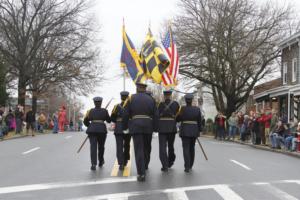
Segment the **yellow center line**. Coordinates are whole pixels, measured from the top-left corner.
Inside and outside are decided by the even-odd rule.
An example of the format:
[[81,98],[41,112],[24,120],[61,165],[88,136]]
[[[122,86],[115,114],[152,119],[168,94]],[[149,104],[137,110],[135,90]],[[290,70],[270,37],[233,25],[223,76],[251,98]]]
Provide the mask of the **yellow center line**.
[[132,151],[133,147],[133,143],[131,139],[130,148],[130,159],[127,164],[127,165],[124,170],[123,172],[123,176],[125,177],[129,177],[131,172],[131,167],[132,153],[133,149]]
[[111,172],[111,176],[117,176],[118,174],[118,167],[119,167],[117,159],[116,160],[113,167]]

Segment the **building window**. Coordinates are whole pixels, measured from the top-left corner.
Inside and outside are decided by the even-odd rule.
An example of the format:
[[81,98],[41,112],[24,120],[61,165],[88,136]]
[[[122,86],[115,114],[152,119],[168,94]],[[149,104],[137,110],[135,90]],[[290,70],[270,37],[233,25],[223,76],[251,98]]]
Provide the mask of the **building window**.
[[294,58],[292,64],[292,71],[293,69],[292,74],[292,82],[295,82],[297,79],[297,58]]
[[283,84],[287,84],[287,63],[285,63],[287,62],[283,63]]

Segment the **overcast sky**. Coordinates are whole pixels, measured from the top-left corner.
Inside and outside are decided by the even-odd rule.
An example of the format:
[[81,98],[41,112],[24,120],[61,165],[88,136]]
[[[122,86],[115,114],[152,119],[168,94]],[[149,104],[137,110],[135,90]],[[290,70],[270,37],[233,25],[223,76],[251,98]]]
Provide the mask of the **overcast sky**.
[[[104,99],[104,106],[112,96],[114,99],[111,106],[119,101],[119,92],[123,90],[123,78],[116,76],[121,74],[120,61],[122,42],[122,23],[124,17],[125,23],[127,33],[136,47],[140,47],[142,44],[146,35],[149,24],[150,23],[153,34],[158,38],[160,32],[164,21],[169,20],[179,12],[177,5],[179,0],[94,0],[95,2],[94,9],[99,22],[102,26],[101,35],[103,40],[104,62],[107,69],[105,75],[108,80],[99,86],[96,91],[88,97],[83,97],[81,98],[85,106],[85,110],[93,107],[92,97],[97,96],[102,96]],[[290,3],[290,4],[295,5],[296,10],[300,11],[300,0],[271,0],[271,2],[282,4]],[[126,81],[126,90],[133,93],[135,90],[132,80],[128,78]],[[259,2],[264,2],[267,0],[256,0]]]

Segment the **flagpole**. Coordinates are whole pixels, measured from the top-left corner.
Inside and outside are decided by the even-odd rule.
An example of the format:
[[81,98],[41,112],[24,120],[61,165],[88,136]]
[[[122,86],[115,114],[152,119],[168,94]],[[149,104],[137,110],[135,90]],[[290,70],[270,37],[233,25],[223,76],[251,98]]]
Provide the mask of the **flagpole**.
[[[127,90],[126,89],[125,80],[126,82],[126,70],[124,66],[123,68],[123,91]],[[123,16],[123,30],[125,26],[125,20]]]
[[125,66],[123,69],[123,91],[127,90],[126,89],[125,80],[126,82],[126,75]]

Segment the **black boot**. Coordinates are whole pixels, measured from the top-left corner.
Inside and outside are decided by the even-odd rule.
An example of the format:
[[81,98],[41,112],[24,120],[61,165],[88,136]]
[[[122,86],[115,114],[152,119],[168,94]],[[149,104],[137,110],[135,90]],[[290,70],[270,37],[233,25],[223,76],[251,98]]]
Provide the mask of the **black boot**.
[[145,180],[145,175],[138,175],[137,180],[137,181],[142,182],[146,181]]
[[90,169],[93,171],[97,170],[96,169],[96,165],[92,165]]

